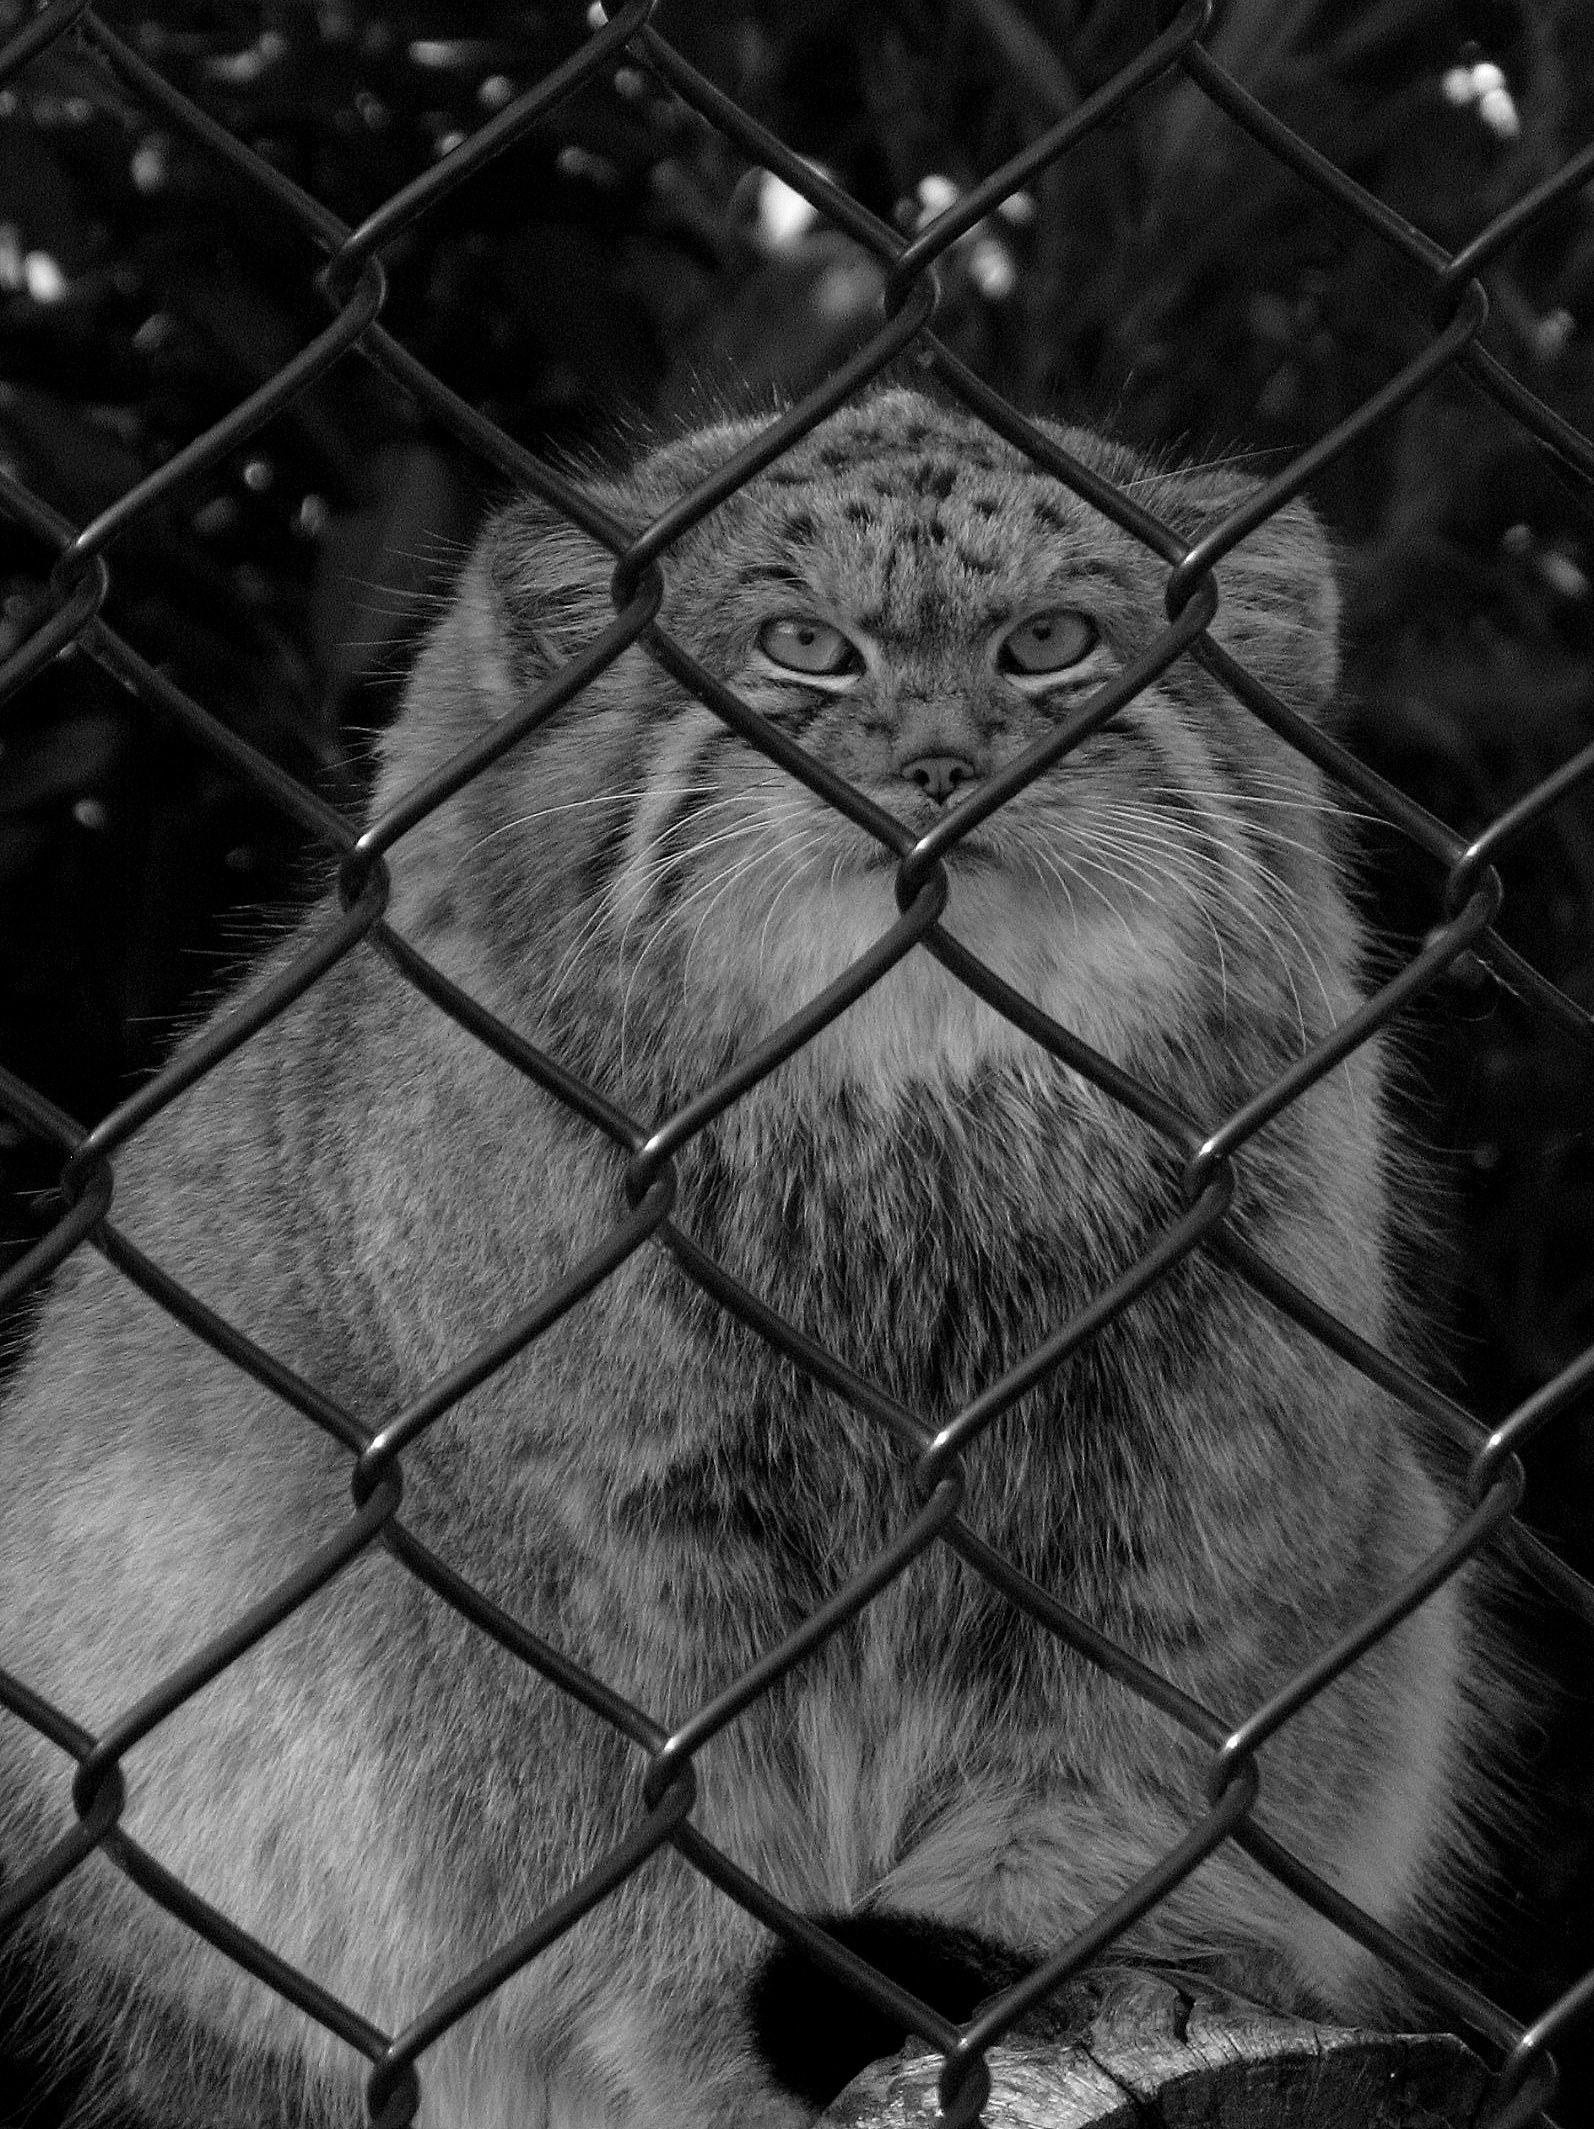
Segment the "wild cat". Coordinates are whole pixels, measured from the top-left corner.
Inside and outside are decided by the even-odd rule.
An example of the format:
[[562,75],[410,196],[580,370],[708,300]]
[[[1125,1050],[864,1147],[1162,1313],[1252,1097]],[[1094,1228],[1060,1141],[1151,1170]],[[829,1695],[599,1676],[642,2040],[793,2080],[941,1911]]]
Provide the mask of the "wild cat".
[[[385,2031],[400,2029],[602,1857],[642,1813],[637,1750],[500,1652],[379,1551],[366,1556],[128,1753],[125,1827],[204,1898]],[[496,1602],[667,1726],[703,1707],[897,1532],[917,1507],[908,1460],[884,1430],[773,1353],[649,1245],[404,1454],[406,1520]],[[605,1140],[437,1013],[365,947],[132,1141],[116,1161],[115,1219],[158,1263],[375,1428],[440,1377],[625,1216],[621,1160]],[[394,849],[392,922],[491,1010],[644,1119],[666,1117],[844,970],[898,915],[883,851],[633,651]],[[918,951],[680,1154],[677,1218],[734,1276],[931,1425],[940,1425],[1128,1266],[1181,1208],[1171,1149]],[[938,1545],[698,1755],[696,1823],[747,1872],[905,1971],[942,1951],[950,2017],[1107,1906],[1202,1814],[1202,1751],[1175,1725],[1042,1631]],[[1162,565],[967,415],[894,389],[842,410],[698,525],[665,556],[664,625],[763,715],[918,834],[1142,651],[1162,625]],[[1449,1527],[1447,1499],[1392,1407],[1199,1251],[1002,1419],[967,1456],[966,1520],[1050,1592],[1235,1723],[1399,1581]],[[946,928],[1047,1013],[1202,1121],[1221,1119],[1359,1003],[1361,948],[1320,777],[1185,658],[951,853]],[[97,1733],[342,1525],[349,1458],[82,1251],[56,1283],[0,1425],[0,1662]],[[668,1848],[421,2056],[421,2121],[437,2129],[758,2129],[804,2121],[856,2064],[825,2052],[840,2012],[802,2018],[803,1968]],[[1419,1934],[1440,1926],[1467,1868],[1474,1624],[1449,1584],[1263,1751],[1260,1818],[1380,1920]],[[145,1901],[98,1855],[39,1910],[68,2004],[115,2031],[131,2089],[160,2117],[331,2123],[359,2119],[359,2058]],[[492,518],[418,664],[382,757],[380,811],[516,705],[608,618],[610,557],[532,500]],[[1246,1146],[1233,1219],[1273,1262],[1369,1337],[1393,1337],[1390,1191],[1397,1151],[1371,1044]],[[1225,1848],[1135,1928],[1128,1952],[1201,1965],[1277,2004],[1378,2016],[1384,1982],[1358,1945]],[[1336,588],[1324,536],[1300,504],[1263,523],[1222,565],[1215,636],[1291,703],[1318,711],[1336,687]],[[9,1718],[0,1727],[8,1867],[25,1868],[70,1822],[65,1756]],[[1191,539],[1248,491],[1232,471],[1163,472],[1084,430],[1053,433]],[[730,422],[658,447],[601,498],[630,523],[651,519],[752,433]]]

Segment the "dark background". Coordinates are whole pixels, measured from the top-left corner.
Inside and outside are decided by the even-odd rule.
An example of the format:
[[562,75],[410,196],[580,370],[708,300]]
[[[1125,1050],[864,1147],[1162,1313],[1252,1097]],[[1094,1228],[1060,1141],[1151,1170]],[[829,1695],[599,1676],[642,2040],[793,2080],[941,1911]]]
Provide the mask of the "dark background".
[[[632,448],[642,422],[681,423],[725,396],[763,406],[814,383],[874,322],[878,269],[822,227],[777,238],[757,172],[631,66],[585,92],[390,247],[387,325],[444,379],[534,450],[590,461]],[[1135,443],[1274,469],[1370,395],[1429,335],[1422,281],[1361,227],[1335,218],[1186,84],[1159,88],[1037,180],[1019,218],[992,218],[944,263],[943,337],[1018,402],[1097,422]],[[325,322],[303,237],[136,102],[69,38],[0,95],[0,457],[34,491],[81,524],[260,383]],[[476,465],[355,357],[212,472],[142,519],[114,546],[110,622],[237,731],[339,803],[358,805],[369,734],[388,718],[415,633],[491,491]],[[0,1060],[90,1121],[161,1057],[183,1016],[240,965],[258,909],[302,900],[324,870],[295,829],[82,658],[64,656],[0,715]],[[1348,671],[1342,726],[1355,750],[1461,832],[1473,833],[1594,736],[1594,519],[1589,498],[1461,379],[1449,375],[1326,473],[1312,498],[1342,541]],[[899,225],[987,172],[1108,77],[1156,28],[1143,0],[788,0],[778,7],[672,0],[659,26],[743,105]],[[1594,13],[1583,0],[1233,0],[1211,47],[1276,113],[1439,242],[1454,247],[1594,135]],[[1594,1052],[1482,979],[1450,981],[1406,1023],[1415,1129],[1452,1183],[1459,1245],[1422,1266],[1423,1303],[1443,1324],[1457,1394],[1493,1420],[1594,1341]],[[467,4],[116,5],[101,12],[175,83],[351,223],[569,53],[586,32],[580,7]],[[1513,1856],[1501,1910],[1470,1949],[1477,1978],[1526,2016],[1594,1962],[1594,1756],[1588,1700],[1594,1637],[1527,1596],[1522,1631],[1564,1690],[1528,1753],[1541,1815]],[[1594,208],[1585,194],[1560,204],[1490,270],[1491,346],[1537,394],[1594,431]],[[1585,1006],[1594,1005],[1594,792],[1567,800],[1505,860],[1504,933]],[[1573,1414],[1532,1451],[1527,1513],[1585,1573],[1594,1573],[1594,1430]],[[1438,874],[1392,834],[1369,824],[1362,845],[1372,921],[1399,954],[1438,920]],[[14,1253],[48,1224],[52,1158],[0,1121],[0,1247]],[[25,631],[49,562],[31,538],[0,524],[0,655]],[[1562,2122],[1594,2124],[1594,2045],[1566,2049]]]

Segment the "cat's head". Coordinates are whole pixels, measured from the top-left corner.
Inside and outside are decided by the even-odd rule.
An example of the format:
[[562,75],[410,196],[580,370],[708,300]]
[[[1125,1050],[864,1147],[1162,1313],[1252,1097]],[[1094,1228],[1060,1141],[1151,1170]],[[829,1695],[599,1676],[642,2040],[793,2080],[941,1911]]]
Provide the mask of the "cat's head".
[[[922,835],[1143,652],[1164,628],[1167,564],[968,415],[898,389],[843,409],[688,531],[664,556],[663,627],[743,700],[909,829]],[[431,836],[419,917],[487,932],[521,982],[522,1017],[621,1050],[719,1057],[766,1033],[883,933],[897,916],[890,853],[728,729],[638,648],[457,800],[446,834]],[[1355,936],[1328,857],[1320,777],[1187,656],[951,851],[946,926],[1007,979],[1099,1046],[1126,1057],[1148,1036],[1298,1022],[1297,1049],[1346,1003]],[[384,799],[518,702],[612,618],[609,554],[530,499],[510,505],[488,528],[450,618],[425,655],[392,751]],[[1221,564],[1215,637],[1289,704],[1316,712],[1334,689],[1336,600],[1329,550],[1310,512],[1296,503],[1269,519]],[[1029,1046],[918,950],[815,1049],[819,1068],[888,1085],[914,1075],[960,1074]],[[1051,429],[1058,442],[1192,541],[1253,487],[1231,470],[1165,471],[1083,430]],[[636,527],[659,515],[756,432],[730,422],[658,448],[599,500]]]

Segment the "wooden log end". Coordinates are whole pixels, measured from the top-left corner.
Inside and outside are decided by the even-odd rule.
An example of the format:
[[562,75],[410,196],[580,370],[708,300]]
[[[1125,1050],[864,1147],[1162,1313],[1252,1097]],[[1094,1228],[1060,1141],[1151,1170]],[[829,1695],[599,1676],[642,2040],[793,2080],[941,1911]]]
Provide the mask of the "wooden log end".
[[[1470,2129],[1480,2116],[1489,2078],[1483,2064],[1459,2040],[1445,2034],[1391,2034],[1331,2026],[1272,2013],[1182,1977],[1129,1972],[1095,1980],[1085,2014],[999,2044],[987,2055],[992,2087],[981,2116],[986,2129]],[[868,2066],[825,2111],[820,2129],[931,2129],[937,2118],[942,2058],[914,2040],[900,2054]]]

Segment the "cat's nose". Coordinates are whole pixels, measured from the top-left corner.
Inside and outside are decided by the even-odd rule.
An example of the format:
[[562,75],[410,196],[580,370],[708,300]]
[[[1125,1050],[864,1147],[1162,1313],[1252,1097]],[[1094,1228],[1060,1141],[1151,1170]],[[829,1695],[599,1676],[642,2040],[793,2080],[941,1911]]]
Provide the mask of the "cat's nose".
[[902,766],[900,774],[939,804],[945,805],[953,794],[963,786],[977,780],[977,770],[971,758],[955,753],[921,754]]

